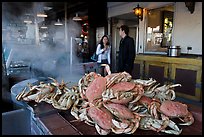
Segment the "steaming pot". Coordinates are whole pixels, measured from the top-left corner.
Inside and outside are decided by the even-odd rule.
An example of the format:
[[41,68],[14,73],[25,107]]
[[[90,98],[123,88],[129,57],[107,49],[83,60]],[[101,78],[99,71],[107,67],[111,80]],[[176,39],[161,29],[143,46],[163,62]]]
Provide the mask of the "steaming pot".
[[169,46],[167,52],[167,56],[172,57],[176,57],[180,56],[181,49],[180,46]]

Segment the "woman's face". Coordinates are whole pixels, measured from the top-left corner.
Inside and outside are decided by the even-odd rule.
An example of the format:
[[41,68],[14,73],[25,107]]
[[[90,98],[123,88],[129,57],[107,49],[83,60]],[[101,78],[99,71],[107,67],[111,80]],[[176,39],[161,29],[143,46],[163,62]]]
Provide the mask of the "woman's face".
[[107,44],[108,40],[108,38],[106,37],[103,38],[103,43],[106,44]]

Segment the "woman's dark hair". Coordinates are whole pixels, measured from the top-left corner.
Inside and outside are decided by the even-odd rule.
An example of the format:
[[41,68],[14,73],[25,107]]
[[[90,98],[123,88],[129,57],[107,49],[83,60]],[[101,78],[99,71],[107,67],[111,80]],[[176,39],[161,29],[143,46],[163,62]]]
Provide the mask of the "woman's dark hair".
[[121,25],[121,27],[120,27],[122,31],[124,31],[127,36],[129,33],[129,27],[126,25]]
[[99,43],[101,45],[101,49],[105,48],[104,47],[103,40],[105,36],[108,40],[107,45],[109,45],[109,39],[107,35],[104,35],[101,39]]

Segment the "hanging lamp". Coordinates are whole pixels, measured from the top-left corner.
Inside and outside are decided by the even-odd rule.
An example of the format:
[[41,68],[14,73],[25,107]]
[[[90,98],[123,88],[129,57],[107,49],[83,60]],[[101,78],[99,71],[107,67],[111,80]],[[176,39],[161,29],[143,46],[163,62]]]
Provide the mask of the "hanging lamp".
[[58,26],[62,26],[63,25],[60,21],[59,18],[56,23],[54,25]]
[[73,17],[74,22],[75,21],[81,21],[83,19],[79,17],[77,12],[75,17]]

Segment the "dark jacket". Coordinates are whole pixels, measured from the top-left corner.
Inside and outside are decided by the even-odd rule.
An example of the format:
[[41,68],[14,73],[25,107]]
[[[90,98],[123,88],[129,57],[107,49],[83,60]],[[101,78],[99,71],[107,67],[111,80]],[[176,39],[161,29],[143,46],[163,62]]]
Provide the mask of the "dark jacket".
[[118,68],[118,72],[122,72],[125,71],[129,73],[130,74],[131,74],[133,69],[135,56],[135,44],[133,38],[129,37],[130,36],[125,36],[122,40],[121,38],[119,49],[119,57]]

